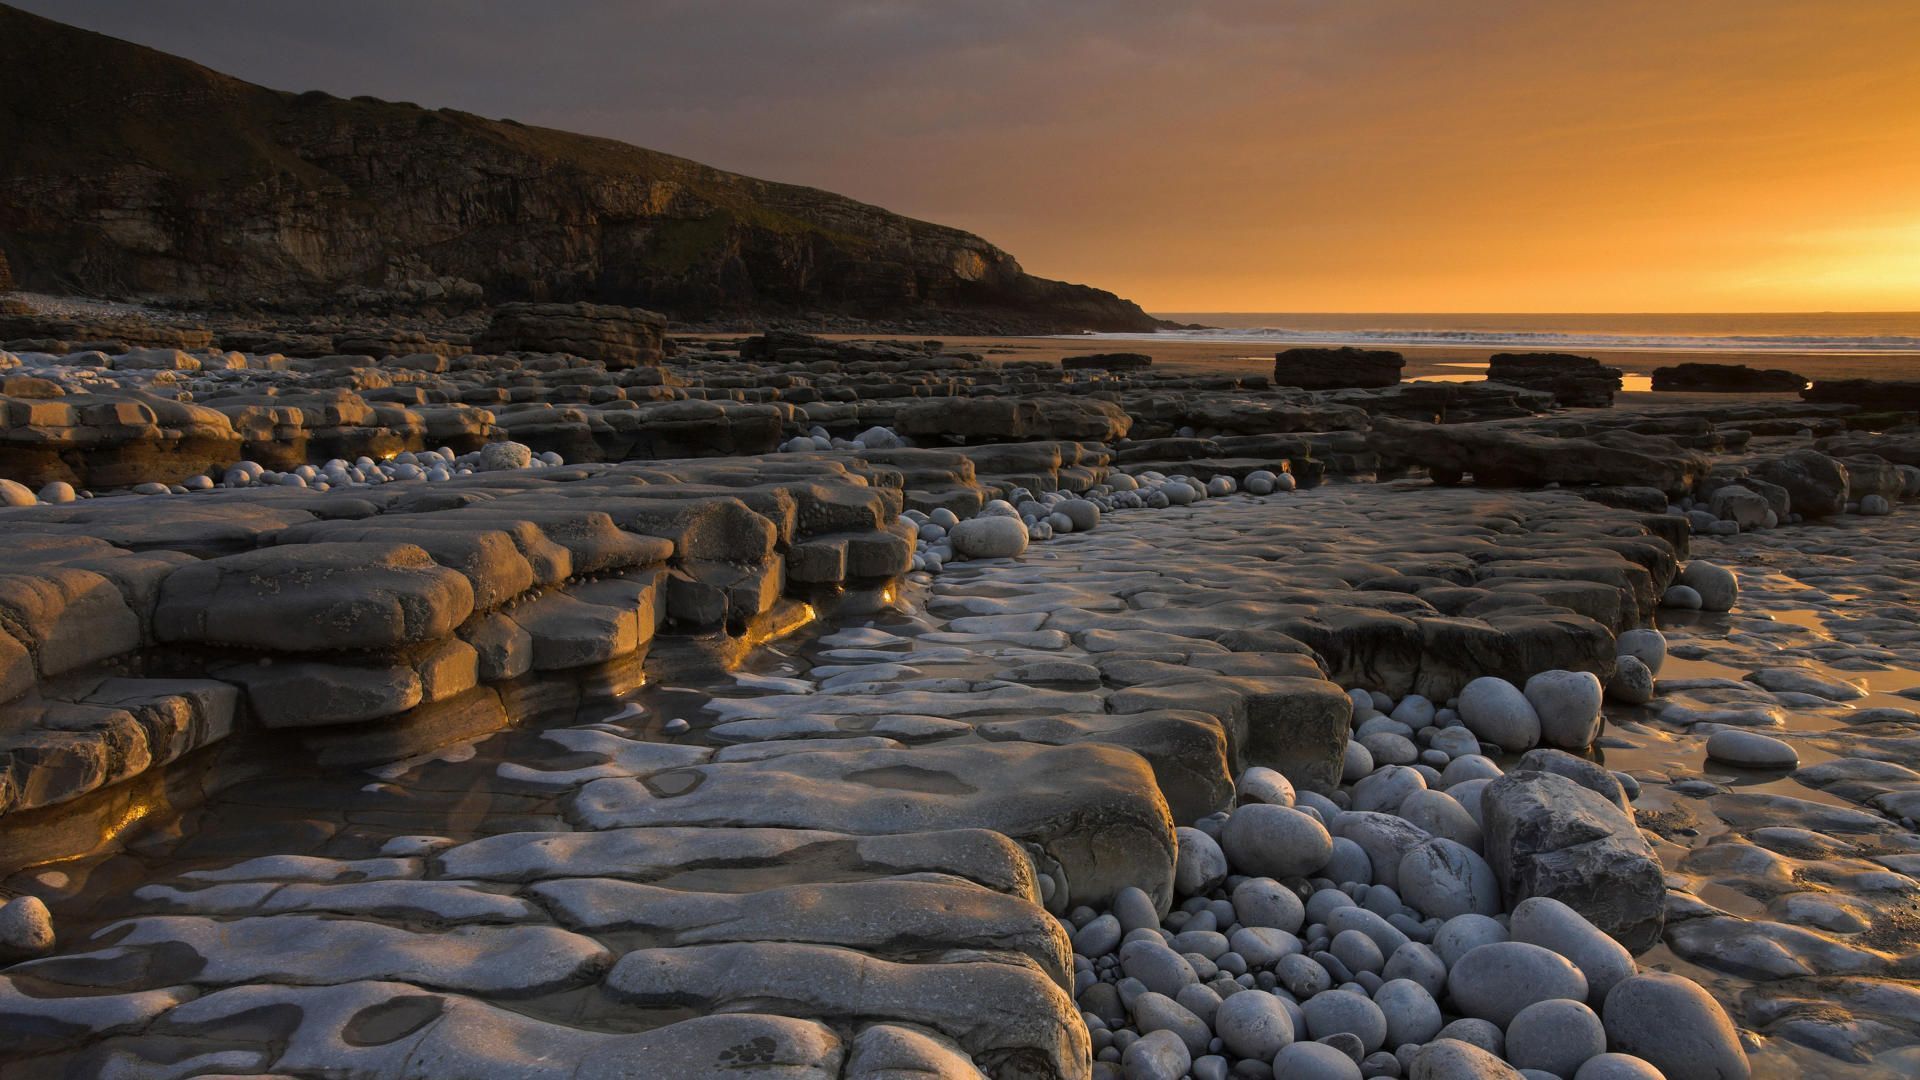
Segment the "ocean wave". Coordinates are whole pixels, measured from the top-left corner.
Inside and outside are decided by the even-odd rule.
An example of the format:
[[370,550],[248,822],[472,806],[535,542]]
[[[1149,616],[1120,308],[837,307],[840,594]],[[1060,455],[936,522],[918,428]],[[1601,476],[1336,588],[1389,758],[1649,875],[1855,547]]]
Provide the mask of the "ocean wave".
[[1836,353],[1920,353],[1920,336],[1740,335],[1637,335],[1588,332],[1386,329],[1319,330],[1264,327],[1237,329],[1164,330],[1154,333],[1104,333],[1078,336],[1118,340],[1182,340],[1223,343],[1274,343],[1296,345],[1441,346],[1543,350],[1585,349],[1626,351]]

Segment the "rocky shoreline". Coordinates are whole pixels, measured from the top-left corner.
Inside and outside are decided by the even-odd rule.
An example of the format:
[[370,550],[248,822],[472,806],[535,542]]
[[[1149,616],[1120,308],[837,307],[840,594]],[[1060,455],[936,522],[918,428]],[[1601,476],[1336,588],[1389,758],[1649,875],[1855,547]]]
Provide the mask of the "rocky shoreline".
[[1710,1077],[1897,1073],[1920,1058],[1910,1020],[1914,714],[1912,526],[1920,434],[1858,405],[1738,401],[1623,413],[1592,406],[1606,369],[1523,357],[1526,386],[1498,382],[1319,388],[1155,372],[1149,359],[997,363],[921,341],[834,341],[775,331],[733,341],[676,341],[650,313],[586,306],[507,306],[461,343],[405,332],[308,335],[327,352],[10,340],[0,439],[11,563],[0,573],[0,879],[1,1019],[8,1075],[573,1075],[580,1062],[659,1075],[1130,1077]]

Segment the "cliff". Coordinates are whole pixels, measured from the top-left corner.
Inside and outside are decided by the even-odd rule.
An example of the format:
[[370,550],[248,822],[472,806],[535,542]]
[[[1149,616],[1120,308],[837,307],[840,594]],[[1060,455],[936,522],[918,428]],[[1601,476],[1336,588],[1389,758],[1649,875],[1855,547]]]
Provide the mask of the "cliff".
[[21,288],[210,303],[580,299],[648,307],[685,319],[812,311],[883,320],[953,314],[1029,330],[1147,330],[1158,325],[1137,306],[1103,290],[1033,277],[1005,252],[964,231],[911,219],[818,189],[759,180],[620,142],[402,103],[275,91],[223,75],[183,59],[0,6],[0,249]]

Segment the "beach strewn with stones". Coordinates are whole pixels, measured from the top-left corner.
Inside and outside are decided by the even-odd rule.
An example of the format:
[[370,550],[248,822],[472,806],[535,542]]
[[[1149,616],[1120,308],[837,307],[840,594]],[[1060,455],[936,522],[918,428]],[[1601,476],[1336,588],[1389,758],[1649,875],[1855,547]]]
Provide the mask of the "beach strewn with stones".
[[1920,428],[1897,391],[1707,402],[1619,394],[1619,370],[1574,355],[1509,355],[1485,382],[1403,383],[1397,354],[1296,350],[1265,376],[1158,374],[1146,353],[1091,354],[1066,365],[957,350],[927,339],[675,335],[659,315],[606,305],[511,304],[457,327],[250,325],[14,299],[0,359],[0,710],[0,1064],[6,1076],[677,1076],[1606,1080],[1909,1076],[1920,1070],[1920,575]]

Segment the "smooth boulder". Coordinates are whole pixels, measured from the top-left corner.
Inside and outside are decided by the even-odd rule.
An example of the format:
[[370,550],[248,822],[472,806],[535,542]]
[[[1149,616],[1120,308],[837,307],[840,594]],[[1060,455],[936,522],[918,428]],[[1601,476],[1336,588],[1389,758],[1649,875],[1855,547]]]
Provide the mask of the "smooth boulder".
[[1023,554],[1030,542],[1026,525],[1017,517],[992,515],[972,518],[958,523],[949,530],[948,539],[955,551],[969,559],[1012,558]]
[[1523,695],[1533,707],[1540,724],[1541,741],[1549,746],[1575,751],[1586,750],[1600,733],[1603,688],[1597,676],[1587,671],[1552,670],[1534,674],[1525,684]]
[[1590,989],[1582,972],[1569,960],[1545,948],[1516,941],[1507,941],[1482,945],[1467,952],[1449,969],[1448,992],[1456,1008],[1466,1016],[1486,1020],[1504,1028],[1529,1004],[1561,998],[1584,1002]]
[[1480,740],[1494,744],[1509,752],[1523,752],[1540,742],[1541,722],[1536,711],[1522,691],[1507,680],[1492,676],[1483,676],[1468,682],[1459,695],[1457,710],[1463,723]]
[[1610,1050],[1636,1056],[1655,1066],[1667,1080],[1747,1080],[1752,1071],[1734,1026],[1716,1001],[1701,986],[1681,976],[1655,971],[1638,974],[1614,986],[1601,1011]]
[[1264,803],[1242,805],[1230,815],[1220,838],[1221,846],[1235,871],[1246,875],[1285,878],[1310,876],[1326,865],[1332,853],[1331,837],[1319,821],[1298,810]]

